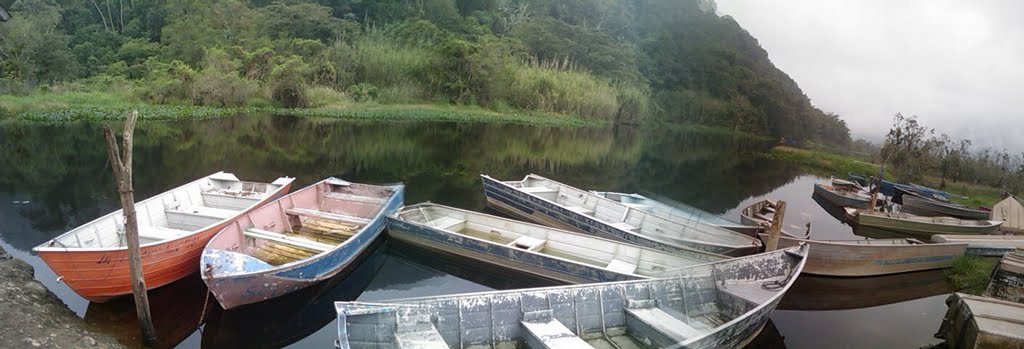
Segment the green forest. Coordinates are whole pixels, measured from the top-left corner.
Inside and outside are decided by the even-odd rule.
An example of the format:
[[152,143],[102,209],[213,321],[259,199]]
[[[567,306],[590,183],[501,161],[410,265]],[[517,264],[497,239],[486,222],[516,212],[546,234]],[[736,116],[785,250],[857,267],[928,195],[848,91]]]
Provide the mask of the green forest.
[[717,15],[714,2],[705,0],[247,0],[21,0],[5,3],[13,18],[0,25],[0,105],[0,119],[25,112],[74,108],[77,104],[129,101],[151,105],[251,108],[316,108],[341,111],[366,105],[401,106],[447,106],[500,113],[524,113],[554,117],[569,117],[615,124],[698,123],[753,134],[835,145],[850,143],[849,130],[839,116],[816,109],[794,81],[770,62],[767,52],[733,18]]

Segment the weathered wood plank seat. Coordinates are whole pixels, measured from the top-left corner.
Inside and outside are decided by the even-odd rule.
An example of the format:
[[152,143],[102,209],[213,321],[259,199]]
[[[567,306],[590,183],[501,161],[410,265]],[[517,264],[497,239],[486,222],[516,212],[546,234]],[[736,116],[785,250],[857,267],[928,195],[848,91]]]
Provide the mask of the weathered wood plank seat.
[[620,229],[631,232],[639,232],[640,228],[624,222],[613,222],[615,223],[610,223],[610,225],[619,229]]
[[429,226],[440,229],[446,229],[465,222],[467,221],[451,217],[445,216],[430,221],[425,224]]
[[772,290],[767,290],[760,286],[763,284],[770,281],[763,281],[745,283],[737,283],[727,284],[719,286],[719,290],[723,292],[748,302],[751,305],[761,304],[766,302],[777,293]]
[[327,251],[333,249],[335,246],[294,236],[291,236],[264,230],[253,228],[249,228],[244,231],[244,236],[272,241],[321,252]]
[[700,337],[704,333],[688,324],[680,318],[656,306],[654,301],[629,301],[625,310],[627,329],[636,334],[636,338],[644,338],[651,341],[655,347],[668,347],[692,338]]
[[378,197],[372,197],[357,195],[346,193],[328,192],[324,193],[324,197],[337,199],[352,202],[356,202],[376,204],[384,204],[387,200],[386,198]]
[[237,194],[229,194],[218,192],[205,192],[201,193],[204,205],[215,208],[232,209],[242,210],[261,200],[262,196],[244,196]]
[[564,325],[552,316],[552,311],[550,309],[525,313],[520,324],[526,335],[525,337],[526,347],[531,348],[553,348],[557,349],[566,348],[592,349],[594,348],[577,336]]
[[632,263],[624,261],[617,259],[613,259],[606,267],[608,269],[620,273],[631,274],[635,273],[638,267],[637,263]]
[[329,220],[345,221],[362,224],[367,224],[371,221],[365,218],[354,216],[337,213],[327,212],[309,209],[297,208],[284,210],[289,215],[311,217]]

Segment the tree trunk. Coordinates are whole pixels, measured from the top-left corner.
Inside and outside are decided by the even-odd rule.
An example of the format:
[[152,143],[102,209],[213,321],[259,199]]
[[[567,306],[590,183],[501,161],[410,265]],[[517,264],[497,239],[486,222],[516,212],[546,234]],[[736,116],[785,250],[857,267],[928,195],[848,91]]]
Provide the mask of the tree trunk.
[[145,343],[151,346],[156,342],[155,330],[151,317],[140,255],[140,244],[138,234],[138,227],[133,190],[132,165],[133,132],[137,117],[137,111],[132,111],[125,123],[123,137],[123,154],[118,148],[115,136],[109,126],[103,126],[103,134],[106,142],[108,156],[117,185],[125,221],[125,238],[128,246],[129,266],[134,297],[138,319]]
[[765,251],[775,251],[778,247],[778,242],[780,235],[785,213],[786,203],[785,201],[778,201],[776,205],[776,211],[773,216],[773,220],[769,229],[768,237],[765,243]]

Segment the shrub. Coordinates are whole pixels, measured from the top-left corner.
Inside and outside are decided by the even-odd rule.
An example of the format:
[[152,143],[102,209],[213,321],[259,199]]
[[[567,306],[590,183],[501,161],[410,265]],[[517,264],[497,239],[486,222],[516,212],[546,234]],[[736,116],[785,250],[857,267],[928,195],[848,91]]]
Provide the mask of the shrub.
[[308,94],[309,106],[314,108],[323,107],[338,107],[348,105],[350,102],[349,98],[343,92],[337,91],[331,88],[322,86],[317,86],[308,89]]
[[310,74],[310,67],[299,57],[294,56],[283,63],[275,67],[270,75],[268,83],[271,93],[271,98],[280,105],[287,108],[297,108],[309,106],[307,78]]
[[366,83],[361,83],[350,86],[345,92],[357,102],[363,102],[367,101],[372,100],[377,96],[378,88],[372,84]]

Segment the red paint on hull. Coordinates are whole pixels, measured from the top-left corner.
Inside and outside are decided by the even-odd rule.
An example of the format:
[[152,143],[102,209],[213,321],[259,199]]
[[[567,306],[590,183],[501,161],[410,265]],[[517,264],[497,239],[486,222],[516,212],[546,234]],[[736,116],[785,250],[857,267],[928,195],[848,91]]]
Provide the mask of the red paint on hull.
[[[118,249],[47,251],[36,251],[39,255],[64,283],[81,296],[93,302],[103,302],[132,292],[129,269],[127,247]],[[217,225],[174,239],[141,247],[140,254],[143,265],[143,276],[148,290],[158,288],[198,271],[199,260],[206,243],[223,227],[253,210],[286,194],[290,188],[290,182],[254,205]]]

